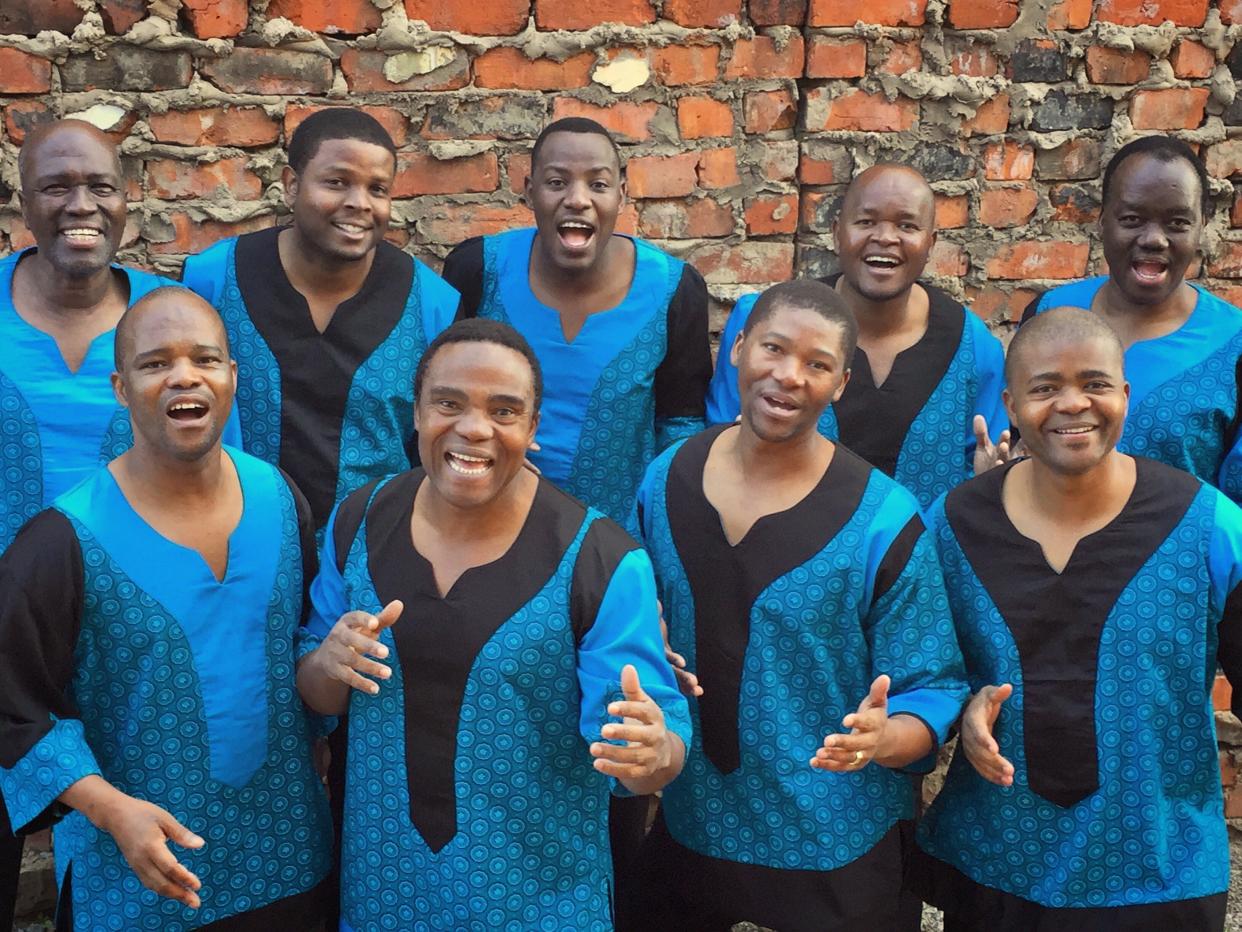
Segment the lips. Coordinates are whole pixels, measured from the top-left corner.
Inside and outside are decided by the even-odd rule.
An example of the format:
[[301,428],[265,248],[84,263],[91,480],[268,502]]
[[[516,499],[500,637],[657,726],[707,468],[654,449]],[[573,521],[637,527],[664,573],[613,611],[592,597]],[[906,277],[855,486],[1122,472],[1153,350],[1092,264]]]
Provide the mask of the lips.
[[206,418],[210,411],[211,406],[209,401],[197,397],[177,396],[167,405],[165,411],[167,417],[182,424],[194,424]]
[[86,227],[74,227],[59,231],[59,234],[71,248],[93,248],[102,240],[102,231],[96,228]]
[[875,270],[886,271],[895,269],[902,264],[902,260],[898,257],[879,254],[873,254],[864,256],[862,261],[867,267]]
[[794,415],[800,410],[800,406],[790,397],[780,393],[767,392],[760,395],[760,399],[766,411],[770,416],[780,418],[790,417]]
[[1069,425],[1061,427],[1053,428],[1051,432],[1059,436],[1066,437],[1072,437],[1083,436],[1097,430],[1096,425],[1080,424],[1075,425]]
[[1151,258],[1141,258],[1133,261],[1130,267],[1134,277],[1141,283],[1147,285],[1161,285],[1168,277],[1168,264],[1166,260]]
[[489,457],[457,451],[447,451],[444,457],[449,468],[456,473],[468,477],[476,477],[485,475],[494,467],[494,460]]
[[558,224],[556,228],[559,240],[566,249],[572,251],[582,251],[589,247],[595,236],[595,227],[587,221],[577,220],[566,220]]
[[342,233],[348,238],[355,240],[363,240],[371,228],[368,226],[354,223],[346,221],[337,221],[332,223],[333,227]]

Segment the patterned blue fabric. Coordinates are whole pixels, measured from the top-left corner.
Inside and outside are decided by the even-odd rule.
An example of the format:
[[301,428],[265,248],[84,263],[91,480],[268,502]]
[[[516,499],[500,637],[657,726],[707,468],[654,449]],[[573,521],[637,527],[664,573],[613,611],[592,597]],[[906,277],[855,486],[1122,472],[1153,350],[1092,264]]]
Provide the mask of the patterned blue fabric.
[[[952,487],[973,476],[973,457],[976,445],[972,427],[975,414],[983,414],[994,441],[1009,426],[1002,400],[1004,357],[1002,346],[978,317],[967,309],[957,352],[907,432],[898,457],[895,480],[914,494],[924,509]],[[719,353],[708,396],[708,419],[710,423],[730,423],[741,412],[736,369],[728,356],[759,295],[744,295],[736,302],[722,334]],[[841,439],[835,411],[830,405],[819,419],[819,433],[831,440]]]
[[[811,560],[770,584],[752,606],[738,708],[741,766],[723,775],[703,752],[698,704],[691,704],[694,739],[682,775],[664,790],[663,811],[670,833],[681,845],[714,858],[775,868],[829,870],[843,866],[868,852],[898,819],[914,816],[908,776],[877,764],[852,773],[825,773],[808,765],[825,736],[839,731],[842,717],[856,710],[876,675],[891,676],[889,714],[916,714],[944,741],[967,693],[933,544],[923,531],[904,568],[889,590],[873,602],[877,569],[895,538],[918,512],[913,496],[873,468],[858,506],[843,528]],[[669,466],[680,445],[665,452],[651,465],[639,494],[644,543],[651,554],[672,645],[696,668],[695,608],[688,579],[671,532],[666,493]]]
[[[1160,338],[1136,342],[1125,351],[1125,372],[1131,387],[1130,409],[1118,450],[1158,460],[1183,470],[1223,490],[1233,501],[1242,501],[1242,435],[1237,429],[1239,399],[1237,370],[1242,352],[1242,312],[1193,283],[1199,299],[1189,319],[1177,330]],[[1089,309],[1096,294],[1109,278],[1102,276],[1055,288],[1041,296],[1035,313],[1061,305]]]
[[1129,583],[1107,617],[1100,641],[1094,717],[1100,768],[1098,790],[1070,808],[1052,804],[1029,789],[1023,722],[1023,670],[1011,632],[964,554],[945,516],[943,500],[934,504],[928,519],[944,568],[953,613],[972,690],[1009,681],[1015,691],[1002,707],[994,731],[1001,752],[1015,767],[1014,786],[1005,789],[984,781],[961,754],[954,756],[944,787],[919,826],[919,846],[979,883],[1049,907],[1104,907],[1173,901],[1217,894],[1228,886],[1229,862],[1211,694],[1216,665],[1217,629],[1226,599],[1242,575],[1242,511],[1211,487],[1203,485],[1180,522]]
[[[0,496],[0,552],[6,549],[22,525],[63,492],[130,446],[132,440],[127,413],[116,404],[110,381],[113,365],[113,333],[112,329],[94,338],[78,371],[70,373],[53,338],[30,325],[18,315],[12,304],[12,280],[17,263],[33,249],[0,259],[0,375],[0,467],[3,471],[3,492]],[[129,281],[131,305],[154,288],[175,283],[140,270],[113,266],[124,271]]]
[[327,874],[331,861],[331,827],[326,800],[310,758],[310,721],[295,688],[293,635],[299,623],[302,588],[299,527],[292,494],[276,471],[237,451],[230,451],[242,482],[246,511],[230,542],[229,568],[207,608],[197,603],[215,579],[200,558],[145,528],[143,534],[106,468],[58,500],[55,506],[70,519],[82,549],[85,599],[71,689],[82,720],[60,721],[11,771],[0,770],[0,780],[15,828],[41,814],[72,781],[97,772],[120,790],[161,806],[207,842],[198,850],[176,849],[177,858],[202,879],[202,907],[196,912],[144,889],[112,839],[74,811],[57,826],[54,837],[59,881],[72,870],[73,915],[78,930],[189,930],[311,889]]
[[572,495],[592,505],[619,522],[627,521],[644,469],[659,450],[659,441],[670,442],[702,429],[697,419],[672,419],[683,423],[656,424],[654,376],[668,349],[668,306],[681,280],[684,263],[635,238],[635,272],[629,293],[615,309],[589,315],[572,343],[565,340],[558,312],[539,302],[529,287],[529,264],[535,229],[515,230],[484,238],[484,290],[477,314],[512,324],[530,343],[542,366],[545,389],[538,440],[542,450],[530,456],[545,476]]

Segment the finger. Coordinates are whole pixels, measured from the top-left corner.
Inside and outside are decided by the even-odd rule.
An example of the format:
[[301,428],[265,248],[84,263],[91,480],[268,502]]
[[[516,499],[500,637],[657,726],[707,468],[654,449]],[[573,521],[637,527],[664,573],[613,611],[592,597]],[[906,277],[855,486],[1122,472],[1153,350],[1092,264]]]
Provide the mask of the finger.
[[[165,836],[170,840],[184,848],[193,849],[201,848],[205,843],[204,839],[191,831],[165,810],[160,810],[159,825]],[[167,854],[167,847],[160,843],[159,848]]]
[[403,603],[399,600],[392,600],[384,607],[376,617],[378,624],[377,630],[383,630],[391,626],[399,617],[403,611],[404,607]]
[[876,742],[874,736],[864,733],[862,734],[837,734],[828,736],[819,750],[827,752],[848,752],[848,755],[852,755],[858,751],[869,751],[874,748]]
[[663,720],[662,714],[657,705],[649,699],[644,702],[614,702],[609,705],[607,710],[609,715],[620,718],[627,718],[634,719],[647,724],[655,724]]
[[642,689],[636,668],[631,664],[626,664],[623,668],[621,674],[621,686],[623,694],[628,701],[633,703],[650,702],[649,698]]
[[202,904],[196,892],[184,886],[169,879],[148,860],[140,869],[135,868],[135,872],[139,879],[145,887],[158,895],[181,903],[189,908],[196,909]]
[[344,665],[348,668],[365,677],[371,677],[383,681],[391,678],[391,669],[383,664],[365,658],[356,653],[351,655],[349,662]]
[[377,695],[380,688],[379,684],[360,675],[349,667],[340,667],[337,672],[337,680],[358,691],[371,695]]
[[645,765],[653,759],[652,747],[645,745],[630,746],[611,744],[603,742],[596,742],[590,746],[590,752],[594,758],[620,763],[635,765]]
[[677,669],[684,669],[686,666],[686,661],[684,657],[670,648],[666,648],[666,660]]
[[344,632],[340,641],[358,655],[368,655],[380,658],[388,658],[389,652],[387,646],[361,632],[355,630]]
[[868,695],[859,707],[859,712],[874,709],[881,709],[886,708],[891,679],[888,675],[880,675],[871,684]]
[[976,441],[977,448],[980,450],[986,450],[990,445],[986,419],[980,414],[976,414],[972,420],[972,428]]
[[163,842],[151,846],[148,852],[149,861],[162,878],[178,886],[191,890],[197,890],[202,887],[199,878],[180,863]]
[[990,705],[998,712],[1003,703],[1012,695],[1013,689],[1012,684],[1006,683],[993,687],[986,687],[989,691],[988,700]]
[[600,736],[610,741],[619,741],[639,743],[650,746],[654,744],[659,738],[659,730],[651,725],[610,723],[602,727]]
[[607,776],[622,780],[629,779],[640,779],[651,775],[651,768],[637,765],[617,762],[601,758],[595,758],[592,763],[593,769]]
[[702,696],[704,691],[695,674],[687,670],[679,669],[675,669],[674,673],[679,685],[680,690],[684,693],[697,698]]
[[854,733],[868,733],[876,731],[882,728],[887,720],[886,710],[882,707],[861,710],[855,713],[851,713],[842,720],[842,726]]
[[1003,465],[1008,462],[1010,456],[1008,439],[997,444],[994,458],[996,465]]

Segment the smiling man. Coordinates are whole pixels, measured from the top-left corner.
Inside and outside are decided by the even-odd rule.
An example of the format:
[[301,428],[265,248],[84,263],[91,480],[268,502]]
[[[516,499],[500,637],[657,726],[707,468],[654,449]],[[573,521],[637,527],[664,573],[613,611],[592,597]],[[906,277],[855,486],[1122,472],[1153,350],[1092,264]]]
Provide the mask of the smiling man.
[[299,647],[298,685],[309,706],[324,714],[349,713],[341,930],[494,928],[607,930],[613,928],[608,826],[608,791],[618,783],[633,794],[655,793],[680,771],[689,734],[687,708],[664,657],[651,565],[644,551],[612,521],[579,503],[522,465],[539,422],[542,387],[538,363],[528,343],[504,323],[477,319],[455,323],[430,345],[415,376],[421,468],[369,485],[343,500],[328,527],[320,573],[312,589],[314,610]]
[[[934,195],[923,176],[912,167],[883,163],[862,171],[849,185],[832,228],[841,273],[822,279],[839,292],[858,320],[858,346],[851,379],[839,401],[825,409],[818,428],[825,437],[836,439],[912,491],[924,507],[949,488],[1008,457],[1007,426],[1001,402],[1003,350],[981,320],[943,291],[920,280],[936,240]],[[731,422],[740,410],[736,371],[724,352],[720,354],[709,397],[708,418],[717,423]],[[744,327],[757,296],[745,296],[736,303],[722,336],[722,346],[729,346]]]
[[293,637],[302,615],[305,582],[315,572],[313,530],[305,502],[276,469],[220,442],[235,390],[236,372],[219,317],[202,299],[182,287],[153,290],[123,317],[116,330],[113,385],[132,422],[134,447],[60,497],[25,527],[0,561],[0,778],[12,824],[25,833],[55,823],[59,931],[210,929],[237,932],[315,928],[324,913],[318,887],[331,866],[331,829],[326,800],[311,761],[311,718],[299,699],[294,683]]
[[1242,666],[1242,511],[1213,487],[1157,461],[1123,454],[1117,449],[1133,394],[1124,378],[1122,344],[1100,315],[1076,308],[1053,308],[1021,327],[1009,347],[1006,405],[1031,456],[955,488],[929,514],[974,697],[962,718],[960,743],[942,790],[921,822],[914,887],[945,913],[945,932],[1027,932],[1031,930],[1162,932],[1219,932],[1223,926],[1230,865],[1211,698],[1217,661],[1236,685]]
[[1167,136],[1148,136],[1129,143],[1113,156],[1104,173],[1100,231],[1109,274],[1052,289],[1030,305],[1023,322],[1053,306],[1087,307],[1102,317],[1121,337],[1131,386],[1130,416],[1119,444],[1123,451],[1158,459],[1217,486],[1235,501],[1242,500],[1242,435],[1239,431],[1242,342],[1242,312],[1184,278],[1199,249],[1204,224],[1211,208],[1209,182],[1203,163],[1185,143]]
[[661,817],[643,849],[645,903],[634,926],[652,932],[716,932],[744,921],[786,932],[890,931],[898,928],[906,830],[914,809],[906,768],[929,769],[967,694],[938,564],[912,494],[815,429],[823,410],[845,390],[857,327],[841,296],[822,283],[798,280],[764,291],[730,350],[743,403],[740,424],[713,427],[662,454],[649,469],[638,498],[639,525],[654,566],[672,644],[698,676],[704,693],[692,706],[694,737],[683,775],[664,792]]
[[544,370],[547,387],[537,451],[530,456],[546,478],[618,521],[627,521],[644,469],[659,450],[703,428],[705,394],[711,373],[706,287],[697,270],[643,241],[613,232],[625,198],[624,171],[616,144],[603,126],[587,118],[567,118],[547,125],[533,147],[524,196],[535,217],[536,227],[463,241],[446,259],[444,277],[462,293],[463,314],[501,320],[514,326],[530,342]]

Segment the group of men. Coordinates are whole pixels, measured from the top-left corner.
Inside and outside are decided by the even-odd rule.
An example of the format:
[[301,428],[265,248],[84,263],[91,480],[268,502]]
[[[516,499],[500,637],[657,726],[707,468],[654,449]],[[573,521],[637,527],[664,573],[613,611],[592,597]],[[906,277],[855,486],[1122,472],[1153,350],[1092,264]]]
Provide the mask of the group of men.
[[[30,133],[21,151],[22,211],[38,245],[0,262],[0,518],[0,810],[20,835],[54,824],[61,930],[450,929],[726,929],[743,919],[781,931],[918,928],[918,898],[943,908],[947,930],[1222,929],[1229,867],[1210,697],[1216,666],[1242,673],[1242,464],[1237,457],[1242,314],[1184,279],[1210,206],[1207,176],[1190,148],[1159,136],[1120,149],[1104,173],[1101,230],[1109,276],[1052,290],[1033,304],[1008,353],[970,311],[920,279],[936,237],[931,187],[910,167],[876,164],[851,182],[834,225],[840,275],[778,285],[735,306],[712,373],[704,282],[692,266],[614,228],[626,195],[621,154],[604,128],[584,118],[551,123],[535,142],[525,193],[536,227],[465,241],[447,257],[442,276],[385,242],[396,149],[381,125],[359,110],[316,112],[293,133],[282,180],[291,223],[224,241],[185,261],[181,285],[112,264],[125,222],[124,186],[114,147],[89,124],[65,120]],[[961,739],[943,790],[915,828],[911,775],[928,771],[956,726]],[[0,927],[11,913],[20,843],[0,838]],[[330,734],[325,794],[318,749]]]

